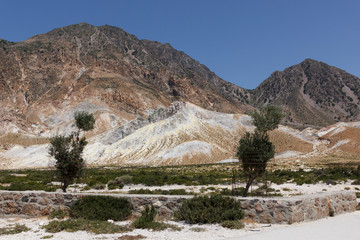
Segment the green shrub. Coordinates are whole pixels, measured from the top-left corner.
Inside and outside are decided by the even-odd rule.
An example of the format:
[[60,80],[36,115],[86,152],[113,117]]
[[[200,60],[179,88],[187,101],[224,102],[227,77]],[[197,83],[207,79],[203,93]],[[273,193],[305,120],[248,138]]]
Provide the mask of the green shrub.
[[103,190],[107,187],[106,186],[105,184],[98,183],[94,185],[93,184],[92,189],[99,190]]
[[133,177],[130,175],[125,175],[115,178],[115,180],[119,181],[125,185],[131,184],[133,181]]
[[79,231],[83,231],[92,232],[96,234],[109,234],[123,232],[129,231],[128,230],[126,226],[120,226],[110,222],[104,221],[81,219],[67,219],[69,220],[61,221],[53,221],[42,227],[47,231],[45,232],[55,233],[63,231],[72,232]]
[[70,216],[76,218],[83,218],[91,220],[103,220],[105,221],[110,219],[115,221],[124,220],[131,214],[132,205],[128,199],[123,198],[119,198],[108,196],[86,196],[76,201],[71,207],[70,210]]
[[125,186],[124,185],[120,178],[116,177],[118,178],[113,179],[115,180],[111,180],[107,183],[108,185],[108,189],[121,189]]
[[186,192],[186,190],[184,189],[174,189],[166,190],[158,189],[152,190],[146,189],[140,188],[142,189],[135,190],[131,190],[127,193],[132,194],[150,194],[167,195],[194,195],[194,193],[192,192]]
[[151,208],[147,205],[142,213],[141,217],[140,217],[133,222],[133,226],[136,228],[142,228],[140,229],[150,228],[154,227],[155,223],[154,220],[156,215],[156,211],[153,205],[151,205]]
[[210,196],[201,196],[186,200],[175,214],[176,218],[179,220],[183,220],[191,224],[200,223],[219,223],[226,220],[238,220],[244,218],[244,213],[241,208],[241,203],[232,198],[228,197],[224,197],[221,195],[214,195]]
[[65,211],[58,209],[60,210],[55,210],[50,213],[49,218],[52,219],[56,218],[59,219],[65,219],[63,218],[68,217],[68,212],[65,212]]
[[16,225],[4,227],[5,228],[0,228],[0,235],[19,234],[18,233],[29,231],[30,229],[24,225],[16,224]]
[[244,228],[244,223],[238,221],[234,221],[228,220],[226,221],[224,221],[220,223],[221,226],[225,228],[234,229],[240,229]]

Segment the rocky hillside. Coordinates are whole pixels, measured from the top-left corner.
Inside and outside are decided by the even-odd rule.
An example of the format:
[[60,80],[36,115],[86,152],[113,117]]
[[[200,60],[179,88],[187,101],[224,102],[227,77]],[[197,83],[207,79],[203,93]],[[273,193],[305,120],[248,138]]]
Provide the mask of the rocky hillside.
[[[243,133],[254,129],[251,119],[248,115],[238,114],[227,114],[206,110],[190,103],[175,102],[167,109],[160,109],[146,118],[137,118],[123,125],[89,138],[89,144],[86,148],[84,156],[88,165],[118,165],[122,166],[143,165],[151,166],[166,165],[201,164],[234,160],[238,141]],[[25,168],[48,167],[54,165],[54,159],[49,158],[48,149],[48,144],[44,144],[40,140],[32,137],[28,140],[39,144],[28,145],[24,136],[0,150],[0,168]],[[312,136],[307,136],[298,131],[285,127],[281,127],[272,133],[271,137],[279,157],[305,155],[313,151],[313,146],[317,139]]]
[[206,67],[182,52],[176,50],[169,44],[163,44],[147,40],[141,40],[119,28],[108,26],[97,27],[85,23],[81,23],[52,30],[45,34],[37,35],[25,41],[15,43],[0,39],[0,133],[19,132],[25,132],[46,135],[52,129],[68,124],[72,114],[76,110],[85,110],[96,113],[102,124],[98,126],[97,131],[102,132],[140,116],[146,116],[159,107],[168,107],[173,101],[184,100],[211,110],[236,113],[251,109],[248,104],[249,96],[247,91],[221,79]]
[[339,121],[356,121],[360,120],[360,79],[342,70],[314,60],[308,59],[299,64],[288,68],[281,72],[275,72],[255,89],[251,97],[251,101],[254,106],[259,106],[270,103],[284,106],[287,116],[288,123],[296,127],[305,125],[326,126]]

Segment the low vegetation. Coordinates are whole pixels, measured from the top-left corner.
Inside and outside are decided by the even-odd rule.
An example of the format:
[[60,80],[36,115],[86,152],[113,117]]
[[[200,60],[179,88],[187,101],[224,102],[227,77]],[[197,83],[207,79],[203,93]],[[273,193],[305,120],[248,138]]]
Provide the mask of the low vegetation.
[[30,229],[24,225],[18,224],[14,224],[16,225],[8,226],[0,228],[0,236],[3,235],[17,234],[23,232],[29,231]]
[[157,189],[153,190],[145,189],[141,188],[143,189],[133,190],[129,190],[129,194],[147,194],[164,195],[195,195],[195,193],[193,192],[188,192],[184,189],[173,189],[167,190]]
[[71,232],[80,231],[84,231],[91,232],[97,234],[106,234],[126,232],[129,231],[128,226],[120,226],[110,222],[97,220],[91,220],[81,218],[77,219],[69,219],[62,221],[55,220],[42,227],[47,231],[45,232],[55,233],[63,231]]
[[184,202],[180,208],[175,214],[176,218],[191,224],[221,223],[221,222],[229,220],[239,220],[244,217],[244,213],[241,209],[241,203],[230,197],[225,197],[221,195],[213,195],[211,196],[201,196],[186,200]]
[[[148,186],[159,186],[175,184],[192,185],[207,185],[230,184],[233,180],[233,170],[238,168],[237,164],[210,164],[208,165],[200,165],[172,167],[153,167],[103,168],[93,168],[85,169],[83,176],[77,179],[75,183],[84,183],[87,185],[82,190],[101,189],[105,189],[107,184],[112,181],[120,182],[125,185],[134,184],[142,184]],[[354,185],[360,185],[360,168],[352,167],[334,166],[305,171],[301,169],[296,171],[279,169],[272,171],[267,171],[265,175],[257,179],[258,182],[266,182],[278,184],[282,184],[288,182],[292,182],[299,185],[306,184],[315,184],[321,182],[333,185],[345,181],[352,180]],[[55,170],[0,170],[0,190],[12,190],[16,191],[33,190],[54,191],[61,186],[52,183],[60,181],[57,176]],[[131,193],[144,194],[166,194],[171,195],[186,194],[184,189],[166,191],[157,189],[153,190],[131,190]],[[236,172],[236,182],[246,182],[243,172],[240,170]],[[235,193],[230,190],[224,190],[221,193],[228,195],[242,195],[241,189]],[[112,189],[119,189],[121,185],[119,186]],[[268,188],[267,194],[271,193]]]
[[73,218],[81,218],[91,220],[96,220],[105,221],[109,220],[119,221],[127,219],[131,214],[132,206],[128,199],[123,198],[119,198],[108,196],[85,196],[77,201],[71,206],[70,211],[70,216]]

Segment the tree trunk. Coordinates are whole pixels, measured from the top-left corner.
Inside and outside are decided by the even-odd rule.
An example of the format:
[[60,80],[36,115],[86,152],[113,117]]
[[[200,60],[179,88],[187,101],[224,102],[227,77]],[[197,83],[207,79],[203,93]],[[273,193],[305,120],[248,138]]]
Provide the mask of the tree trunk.
[[254,177],[249,177],[249,178],[244,191],[242,196],[245,197],[246,197],[248,192],[251,185],[255,179]]
[[64,183],[63,184],[62,189],[65,194],[66,192],[66,190],[68,186],[68,184]]

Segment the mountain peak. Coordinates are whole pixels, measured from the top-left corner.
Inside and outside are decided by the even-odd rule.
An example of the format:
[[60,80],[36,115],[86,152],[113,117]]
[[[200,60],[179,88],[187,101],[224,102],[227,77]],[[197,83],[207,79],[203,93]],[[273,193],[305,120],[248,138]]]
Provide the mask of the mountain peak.
[[282,105],[288,113],[287,120],[290,123],[302,123],[306,125],[325,126],[340,121],[356,121],[360,120],[360,79],[342,70],[322,62],[311,59],[306,59],[299,64],[287,68],[283,71],[274,73],[256,88],[252,100],[256,105],[260,105],[270,103]]

